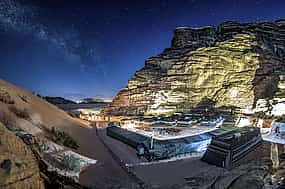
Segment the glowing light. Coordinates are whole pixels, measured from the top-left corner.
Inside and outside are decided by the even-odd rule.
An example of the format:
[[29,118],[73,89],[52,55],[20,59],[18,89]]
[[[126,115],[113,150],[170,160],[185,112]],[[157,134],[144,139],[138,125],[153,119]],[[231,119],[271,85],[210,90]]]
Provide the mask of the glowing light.
[[131,129],[135,128],[136,125],[135,125],[134,121],[131,121],[127,120],[129,121],[124,121],[122,127],[124,128]]
[[251,126],[252,124],[251,120],[248,118],[239,118],[236,123],[237,126],[240,127]]
[[237,90],[239,89],[233,88],[230,90],[230,93],[231,97],[235,98],[236,97],[237,97],[239,91]]

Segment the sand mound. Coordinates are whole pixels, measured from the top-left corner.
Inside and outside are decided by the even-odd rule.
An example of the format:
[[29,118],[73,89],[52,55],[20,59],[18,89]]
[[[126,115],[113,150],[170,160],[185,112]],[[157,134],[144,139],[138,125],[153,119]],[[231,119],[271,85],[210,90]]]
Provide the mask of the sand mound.
[[27,91],[7,82],[0,79],[0,114],[0,118],[5,119],[0,121],[5,122],[12,122],[17,126],[30,133],[35,135],[41,132],[43,128],[49,128],[55,127],[60,128],[67,127],[70,125],[74,125],[85,126],[87,125],[78,120],[71,117],[65,112],[57,107],[49,103],[43,99]]

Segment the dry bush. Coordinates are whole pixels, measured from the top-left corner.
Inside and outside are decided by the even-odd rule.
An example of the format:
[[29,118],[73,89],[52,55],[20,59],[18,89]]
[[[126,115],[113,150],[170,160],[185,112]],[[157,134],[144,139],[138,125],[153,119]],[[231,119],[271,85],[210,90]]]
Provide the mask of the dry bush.
[[30,120],[30,114],[27,109],[22,110],[18,108],[15,106],[11,106],[10,105],[9,110],[14,113],[17,117],[28,120]]
[[52,127],[51,132],[51,137],[54,142],[58,144],[61,144],[67,147],[74,149],[78,149],[79,146],[76,140],[69,135],[69,134],[64,131],[60,130],[56,128]]

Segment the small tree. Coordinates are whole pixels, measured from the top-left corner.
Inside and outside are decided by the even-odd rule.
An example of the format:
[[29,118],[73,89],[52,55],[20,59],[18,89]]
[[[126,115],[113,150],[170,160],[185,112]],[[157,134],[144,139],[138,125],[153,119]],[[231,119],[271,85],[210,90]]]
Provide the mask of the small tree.
[[23,109],[23,110],[17,108],[17,107],[13,105],[9,107],[9,110],[14,113],[17,117],[28,120],[30,119],[30,114],[27,109]]
[[65,146],[70,148],[77,149],[79,147],[76,141],[67,133],[58,129],[55,129],[54,126],[51,130],[52,137],[51,135],[51,137],[53,141],[59,144],[61,144]]

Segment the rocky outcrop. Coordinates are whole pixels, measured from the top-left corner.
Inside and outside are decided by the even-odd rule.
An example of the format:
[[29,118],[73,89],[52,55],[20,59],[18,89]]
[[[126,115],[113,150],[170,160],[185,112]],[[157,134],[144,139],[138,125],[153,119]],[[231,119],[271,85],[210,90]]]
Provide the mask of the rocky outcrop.
[[146,60],[144,68],[136,72],[133,77],[129,80],[126,88],[119,92],[111,104],[104,109],[104,114],[119,115],[133,115],[168,114],[176,112],[189,112],[205,101],[213,101],[215,107],[226,107],[233,106],[243,109],[251,109],[255,108],[258,99],[263,99],[272,98],[278,90],[280,78],[285,72],[285,20],[279,20],[274,22],[250,23],[224,22],[217,27],[191,28],[176,28],[170,48],[165,49],[162,53]]
[[252,189],[256,189],[267,188],[276,189],[279,188],[269,182],[271,181],[270,174],[270,166],[266,165],[260,165],[252,163],[248,163],[240,166],[230,171],[224,171],[219,176],[214,170],[210,170],[195,177],[189,178],[185,178],[187,184],[176,188],[203,188],[207,189],[211,188],[216,189],[239,189],[243,188]]
[[44,183],[40,176],[40,172],[37,160],[32,152],[28,146],[26,146],[20,138],[16,137],[13,133],[8,130],[0,123],[0,189],[23,189],[27,188],[32,189],[40,189],[44,188]]

